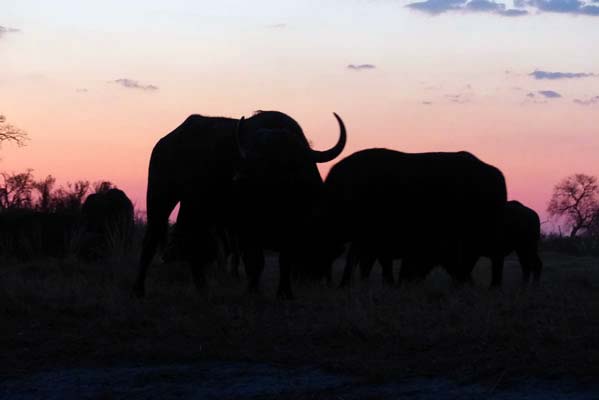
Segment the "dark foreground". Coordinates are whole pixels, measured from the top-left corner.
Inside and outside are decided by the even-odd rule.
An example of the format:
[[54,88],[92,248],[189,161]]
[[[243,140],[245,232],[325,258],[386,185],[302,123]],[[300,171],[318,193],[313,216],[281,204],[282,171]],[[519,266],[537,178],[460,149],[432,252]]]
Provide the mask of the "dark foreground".
[[217,399],[228,398],[275,399],[280,398],[305,399],[375,399],[400,399],[405,398],[420,400],[453,399],[553,399],[586,400],[596,399],[599,394],[599,385],[582,385],[573,380],[562,379],[549,381],[519,380],[498,389],[498,385],[483,385],[475,383],[462,383],[439,378],[408,378],[386,383],[372,383],[358,378],[329,373],[316,368],[304,367],[284,367],[253,363],[241,363],[206,362],[194,365],[140,366],[62,370],[40,373],[0,384],[0,397],[21,400],[45,399],[50,400],[107,399]]
[[245,294],[244,284],[216,271],[209,291],[201,295],[195,292],[184,266],[155,266],[149,275],[148,297],[140,301],[130,296],[135,261],[123,260],[99,264],[82,264],[76,261],[43,261],[24,264],[2,264],[0,271],[0,398],[32,399],[37,398],[281,398],[424,398],[535,398],[588,399],[599,397],[599,355],[599,259],[579,258],[547,253],[542,255],[546,268],[540,288],[521,291],[517,263],[511,259],[507,261],[505,289],[489,291],[486,287],[490,277],[488,264],[482,261],[475,271],[475,287],[454,287],[442,271],[437,271],[422,285],[399,289],[382,287],[378,268],[367,285],[356,282],[350,290],[329,289],[322,285],[297,286],[295,301],[283,302],[273,297],[278,275],[272,261],[266,270],[263,293],[255,297]]

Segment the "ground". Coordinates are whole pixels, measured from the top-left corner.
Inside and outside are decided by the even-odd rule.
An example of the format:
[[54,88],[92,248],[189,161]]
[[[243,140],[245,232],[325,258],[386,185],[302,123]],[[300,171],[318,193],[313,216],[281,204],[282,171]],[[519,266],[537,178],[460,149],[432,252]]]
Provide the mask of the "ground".
[[[296,301],[281,301],[274,296],[278,277],[275,258],[269,256],[261,295],[246,294],[245,283],[213,269],[210,287],[202,294],[194,289],[186,265],[154,265],[149,274],[147,298],[140,300],[130,295],[135,272],[135,259],[128,257],[90,265],[73,260],[43,260],[24,263],[0,263],[0,397],[17,387],[33,386],[33,376],[45,381],[59,370],[63,380],[80,371],[104,371],[104,377],[127,368],[167,370],[151,380],[155,382],[172,374],[179,376],[179,368],[213,369],[217,377],[223,364],[227,370],[241,364],[252,370],[273,368],[277,376],[300,370],[315,371],[314,380],[330,375],[339,378],[342,386],[368,385],[380,388],[400,382],[426,382],[429,386],[454,384],[457,389],[481,385],[483,392],[501,393],[517,385],[548,382],[575,382],[576,388],[594,388],[599,379],[599,259],[542,253],[545,266],[540,287],[521,288],[518,261],[510,257],[506,263],[504,288],[489,291],[490,267],[485,259],[476,266],[474,286],[455,287],[442,270],[435,271],[423,284],[399,288],[384,287],[377,267],[368,282],[355,281],[350,289],[329,288],[324,284],[296,285]],[[338,260],[335,271],[338,282],[343,260]],[[250,392],[250,397],[270,396],[269,392]],[[294,398],[321,398],[311,392]]]

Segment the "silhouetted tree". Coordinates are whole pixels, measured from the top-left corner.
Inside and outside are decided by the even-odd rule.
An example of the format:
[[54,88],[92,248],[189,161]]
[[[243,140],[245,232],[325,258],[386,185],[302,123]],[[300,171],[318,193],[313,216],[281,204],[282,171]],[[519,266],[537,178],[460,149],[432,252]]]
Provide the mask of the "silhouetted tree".
[[570,237],[574,237],[580,232],[590,229],[594,222],[599,210],[599,185],[595,176],[580,174],[575,174],[566,178],[554,187],[554,191],[547,210],[552,217],[564,218],[567,225],[571,228]]
[[80,180],[73,183],[69,182],[68,181],[66,189],[62,186],[53,193],[52,206],[54,210],[70,211],[74,212],[80,210],[84,198],[88,192],[90,187],[89,181],[84,180]]
[[34,187],[34,181],[31,168],[22,173],[8,173],[2,172],[0,175],[2,182],[0,182],[0,209],[31,208],[33,205],[33,199],[32,194]]
[[39,194],[39,197],[37,203],[37,208],[42,211],[47,212],[51,210],[53,205],[53,188],[55,184],[56,180],[52,175],[48,175],[44,180],[36,181],[33,185]]
[[10,141],[14,142],[20,146],[24,145],[28,137],[27,133],[18,128],[17,128],[12,125],[7,123],[4,115],[0,115],[0,143],[6,141]]
[[114,184],[113,184],[109,181],[98,181],[93,184],[93,192],[96,193],[104,193],[110,190],[111,189],[115,188]]
[[56,180],[52,175],[48,175],[45,179],[38,181],[35,180],[30,168],[26,172],[18,173],[8,173],[4,172],[0,173],[0,210],[21,208],[34,209],[44,212],[54,212],[61,211],[75,212],[79,211],[86,195],[89,191],[90,183],[84,180],[80,180],[73,183],[68,182],[65,188],[62,186],[54,190]]

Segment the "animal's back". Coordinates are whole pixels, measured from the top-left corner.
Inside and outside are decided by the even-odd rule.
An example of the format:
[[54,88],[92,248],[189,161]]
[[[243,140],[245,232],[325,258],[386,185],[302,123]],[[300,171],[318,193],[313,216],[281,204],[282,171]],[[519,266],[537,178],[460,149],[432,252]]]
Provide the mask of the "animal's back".
[[232,161],[237,155],[236,143],[234,137],[237,120],[229,118],[217,117],[206,117],[198,115],[191,115],[179,126],[158,141],[154,147],[150,158],[148,196],[152,195],[151,191],[166,191],[180,195],[184,189],[184,182],[207,182],[218,181],[220,175],[230,173]]
[[541,235],[540,226],[541,225],[539,215],[532,209],[515,200],[507,202],[505,212],[506,234],[514,236],[515,241],[538,241]]
[[473,236],[484,235],[486,230],[494,230],[503,213],[503,209],[506,199],[505,181],[500,171],[466,152],[406,153],[379,148],[357,152],[345,158],[331,169],[326,179],[326,186],[337,220],[352,219],[341,224],[354,225],[355,231],[381,231],[384,236],[402,229],[404,238],[452,235],[458,230]]

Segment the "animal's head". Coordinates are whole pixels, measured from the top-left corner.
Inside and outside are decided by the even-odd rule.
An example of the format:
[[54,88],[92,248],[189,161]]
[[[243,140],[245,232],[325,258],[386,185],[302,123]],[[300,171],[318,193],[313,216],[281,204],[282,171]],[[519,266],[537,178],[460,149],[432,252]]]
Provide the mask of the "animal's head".
[[249,119],[241,118],[238,123],[235,134],[240,157],[242,161],[236,178],[254,182],[266,180],[271,184],[283,185],[288,184],[301,184],[306,181],[313,182],[316,177],[320,180],[315,164],[332,160],[340,154],[346,144],[346,131],[342,120],[335,114],[340,127],[340,133],[338,143],[329,150],[319,151],[311,148],[301,128],[295,120],[283,113],[271,111],[257,113]]

